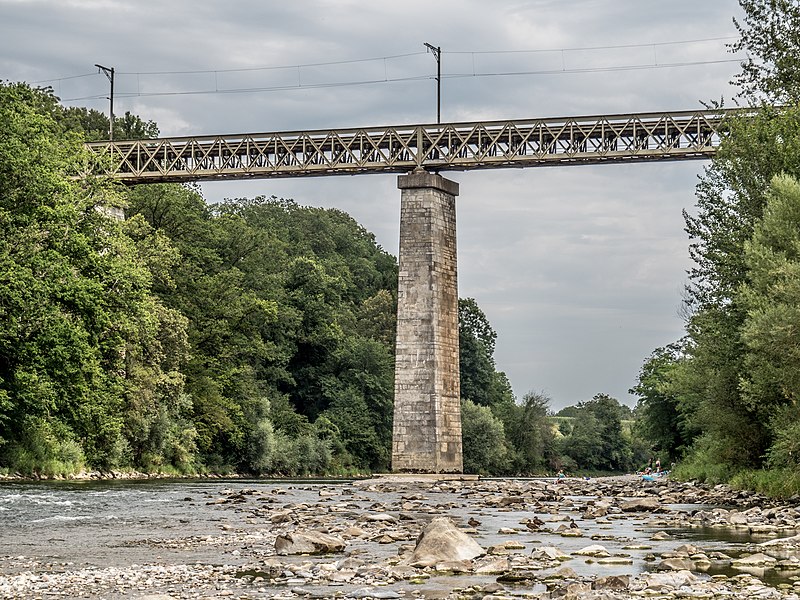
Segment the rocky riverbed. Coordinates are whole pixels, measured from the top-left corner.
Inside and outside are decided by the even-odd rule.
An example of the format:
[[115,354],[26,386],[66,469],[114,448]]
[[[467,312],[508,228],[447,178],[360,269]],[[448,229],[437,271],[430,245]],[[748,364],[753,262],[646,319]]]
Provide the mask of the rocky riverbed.
[[0,555],[0,595],[4,598],[264,598],[528,598],[576,600],[631,598],[800,598],[800,498],[781,503],[750,493],[663,480],[645,481],[635,477],[553,480],[465,480],[418,476],[390,476],[346,483],[285,483],[232,482],[211,491],[178,498],[163,510],[179,516],[176,526],[163,528],[162,535],[142,535],[131,521],[114,541],[99,544],[88,560],[79,561],[67,551],[20,553],[27,546],[0,538],[14,553]]

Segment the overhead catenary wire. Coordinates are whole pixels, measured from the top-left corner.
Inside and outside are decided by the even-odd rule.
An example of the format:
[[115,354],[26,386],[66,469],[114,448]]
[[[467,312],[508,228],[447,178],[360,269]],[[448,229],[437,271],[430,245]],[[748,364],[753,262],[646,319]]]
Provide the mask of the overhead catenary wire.
[[299,64],[272,66],[248,67],[220,69],[185,70],[181,71],[157,71],[119,72],[119,74],[128,75],[170,75],[193,74],[232,73],[294,69],[327,66],[336,66],[341,65],[392,60],[427,54],[424,52],[413,52],[409,53],[378,57],[319,62]]
[[[364,86],[377,84],[429,80],[436,77],[430,74],[395,77],[389,77],[388,62],[427,54],[423,52],[410,52],[385,56],[332,61],[321,61],[290,65],[249,67],[221,69],[138,71],[116,71],[119,76],[136,77],[136,91],[118,93],[119,98],[259,93],[328,88]],[[474,57],[484,55],[559,53],[582,51],[596,52],[606,50],[671,46],[733,40],[735,36],[719,36],[687,40],[561,48],[468,51],[442,51],[442,54],[461,55],[473,55],[472,72],[441,73],[441,79],[452,79],[498,77],[599,73],[686,67],[741,62],[742,58],[670,62],[659,62],[655,53],[651,63],[569,68],[562,60],[562,68],[540,69],[524,69],[483,71],[475,67]],[[302,69],[380,62],[384,77],[326,82],[303,81],[301,75]],[[281,70],[297,70],[297,82],[290,84],[243,86],[227,88],[220,86],[218,75],[228,73],[266,72]],[[213,87],[203,87],[199,89],[141,91],[141,79],[150,76],[174,76],[178,75],[214,75]],[[104,94],[90,94],[61,99],[64,103],[106,98]],[[91,76],[97,73],[77,75],[34,82],[38,84],[63,81]]]
[[443,53],[450,54],[511,54],[534,53],[587,51],[640,48],[647,48],[655,46],[666,46],[738,39],[736,36],[721,36],[715,37],[687,40],[680,40],[660,42],[654,42],[608,45],[577,47],[542,49],[489,50],[483,51],[448,51]]
[[[228,94],[257,93],[342,87],[346,87],[427,80],[435,79],[436,75],[421,75],[416,76],[321,83],[301,83],[289,85],[251,87],[247,88],[224,88],[151,92],[130,92],[117,94],[118,98]],[[591,73],[618,72],[652,69],[679,68],[684,67],[741,62],[741,59],[723,59],[708,61],[688,61],[672,63],[633,65],[623,65],[608,67],[567,68],[543,70],[524,70],[496,72],[442,73],[442,79],[454,79],[517,76],[534,76]],[[62,99],[63,103],[106,98],[104,94],[98,94]]]
[[[427,54],[420,51],[376,57],[340,60],[336,61],[322,61],[298,64],[271,66],[245,67],[222,69],[174,70],[140,71],[117,71],[117,75],[170,75],[193,74],[228,73],[290,69],[353,64],[376,61],[386,61]],[[579,47],[473,51],[463,50],[454,50],[442,51],[443,54],[487,55],[492,54],[512,54],[587,51],[638,48],[690,44],[738,39],[735,36],[719,36],[687,40],[591,46]],[[35,84],[63,81],[96,75],[96,71],[90,73],[32,81]]]
[[[315,89],[337,87],[345,87],[397,82],[429,80],[432,76],[423,75],[398,78],[363,80],[346,82],[339,82],[308,84],[299,84],[263,87],[196,90],[170,91],[158,92],[139,92],[121,93],[116,96],[119,98],[149,97],[160,96],[174,96],[220,94],[254,93],[309,89]],[[105,95],[92,95],[76,98],[63,99],[62,102],[105,98]]]
[[545,75],[568,74],[640,70],[653,69],[672,68],[741,62],[741,59],[722,59],[710,61],[689,61],[669,63],[630,65],[623,65],[608,67],[591,67],[581,68],[517,71],[493,72],[453,73],[442,75],[445,79],[477,77],[488,77],[534,75]]
[[58,82],[77,79],[81,78],[90,77],[97,75],[97,71],[93,71],[89,73],[68,76],[64,76],[56,78],[40,80],[32,81],[29,83],[34,84],[40,84],[47,83]]
[[[420,51],[383,56],[331,61],[322,61],[298,64],[229,68],[225,69],[169,70],[143,71],[117,71],[117,75],[169,75],[237,73],[331,66],[393,60],[428,54]],[[667,46],[699,43],[737,39],[736,36],[720,36],[715,37],[670,41],[578,47],[474,51],[462,50],[442,50],[442,54],[482,55],[499,54],[514,54],[610,50],[617,49],[644,48],[656,46]],[[97,74],[93,72],[87,74],[37,81],[32,83],[42,83],[58,81],[90,76]]]

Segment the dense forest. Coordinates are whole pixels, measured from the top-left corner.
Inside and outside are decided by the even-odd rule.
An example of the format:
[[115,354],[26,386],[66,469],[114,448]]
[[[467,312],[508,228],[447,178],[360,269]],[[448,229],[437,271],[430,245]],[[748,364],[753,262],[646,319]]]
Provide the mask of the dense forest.
[[[397,264],[358,223],[341,211],[304,207],[276,197],[237,198],[211,205],[191,186],[160,184],[126,188],[102,178],[103,165],[85,150],[84,142],[106,137],[108,118],[95,110],[63,107],[51,91],[19,83],[0,84],[0,472],[47,476],[131,470],[169,474],[344,475],[382,471],[390,468]],[[719,151],[702,175],[696,191],[696,211],[684,214],[693,266],[685,300],[686,337],[652,351],[631,390],[640,400],[634,411],[602,393],[553,415],[546,395],[532,392],[518,400],[493,360],[496,334],[475,299],[459,300],[461,393],[465,471],[501,475],[631,471],[657,456],[664,464],[677,463],[674,476],[732,483],[786,496],[800,490],[800,214],[800,9],[795,2],[740,0],[746,17],[736,24],[741,37],[732,47],[750,55],[737,79],[742,114],[728,119]],[[127,113],[113,124],[117,138],[156,137],[158,125]],[[114,219],[111,209],[124,210],[125,220]]]
[[[119,469],[190,473],[234,471],[289,474],[359,472],[387,468],[391,423],[395,259],[381,250],[369,233],[340,211],[303,208],[274,198],[237,199],[210,207],[194,189],[171,184],[124,189],[95,176],[76,177],[95,170],[82,144],[101,135],[109,128],[97,111],[62,108],[51,92],[16,83],[0,86],[0,457],[6,470],[50,474]],[[155,135],[156,126],[126,114],[116,126],[119,138]],[[110,207],[124,207],[125,221],[111,218]]]

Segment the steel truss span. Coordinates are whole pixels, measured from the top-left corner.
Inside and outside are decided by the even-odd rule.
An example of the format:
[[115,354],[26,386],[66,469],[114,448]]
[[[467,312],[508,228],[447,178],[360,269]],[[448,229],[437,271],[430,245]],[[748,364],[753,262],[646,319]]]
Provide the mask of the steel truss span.
[[171,182],[231,179],[342,175],[407,172],[419,167],[430,171],[635,162],[658,160],[704,159],[713,155],[720,141],[722,121],[730,111],[717,110],[478,122],[211,136],[200,136],[89,143],[88,147],[96,154],[110,158],[109,175],[126,183]]

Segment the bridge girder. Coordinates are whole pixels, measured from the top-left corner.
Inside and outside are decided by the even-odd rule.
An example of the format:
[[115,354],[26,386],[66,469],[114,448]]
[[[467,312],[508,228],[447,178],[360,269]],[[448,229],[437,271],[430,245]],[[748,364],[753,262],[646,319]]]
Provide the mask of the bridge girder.
[[493,121],[231,135],[180,137],[91,143],[86,145],[94,152],[109,159],[109,175],[127,184],[258,178],[325,176],[369,173],[405,173],[417,168],[433,171],[457,171],[478,169],[674,160],[706,159],[713,155],[721,139],[722,124],[729,110],[625,114],[543,119]]

